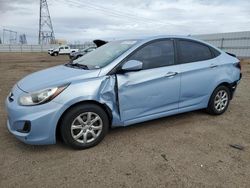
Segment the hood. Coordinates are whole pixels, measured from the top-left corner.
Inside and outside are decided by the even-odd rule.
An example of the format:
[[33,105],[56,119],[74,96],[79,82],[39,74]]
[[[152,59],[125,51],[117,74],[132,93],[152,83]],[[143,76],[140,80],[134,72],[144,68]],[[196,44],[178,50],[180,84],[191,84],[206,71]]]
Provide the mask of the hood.
[[96,77],[99,75],[100,69],[88,70],[80,69],[69,67],[67,67],[63,65],[58,65],[60,66],[57,66],[42,70],[31,74],[27,76],[20,80],[17,84],[19,88],[26,92],[31,92],[36,91],[47,88],[57,86],[64,84],[73,82],[73,81]]

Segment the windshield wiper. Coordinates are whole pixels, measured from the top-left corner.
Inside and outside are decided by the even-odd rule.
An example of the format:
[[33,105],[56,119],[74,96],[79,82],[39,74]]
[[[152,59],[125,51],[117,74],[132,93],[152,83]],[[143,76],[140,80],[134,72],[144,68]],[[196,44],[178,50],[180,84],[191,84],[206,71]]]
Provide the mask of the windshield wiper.
[[65,66],[72,67],[74,67],[82,69],[87,69],[88,70],[89,69],[87,65],[76,63],[68,63],[66,64],[65,65]]

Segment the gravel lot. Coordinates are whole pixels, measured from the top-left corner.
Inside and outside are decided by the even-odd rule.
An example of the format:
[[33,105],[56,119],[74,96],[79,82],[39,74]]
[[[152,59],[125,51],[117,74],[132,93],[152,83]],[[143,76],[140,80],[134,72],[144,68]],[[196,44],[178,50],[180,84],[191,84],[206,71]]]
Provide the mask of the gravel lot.
[[[230,105],[228,110],[224,115],[215,117],[199,111],[164,118],[124,128],[113,129],[99,145],[91,149],[80,151],[71,150],[60,142],[55,145],[45,146],[32,146],[21,143],[8,132],[6,126],[6,114],[4,104],[5,99],[11,88],[20,78],[32,72],[48,67],[64,63],[69,60],[67,56],[51,57],[44,53],[0,53],[0,153],[0,187],[73,187],[79,185],[83,187],[188,187],[250,187],[250,61],[243,61],[243,78]],[[244,146],[244,150],[233,149],[229,144],[239,144]]]

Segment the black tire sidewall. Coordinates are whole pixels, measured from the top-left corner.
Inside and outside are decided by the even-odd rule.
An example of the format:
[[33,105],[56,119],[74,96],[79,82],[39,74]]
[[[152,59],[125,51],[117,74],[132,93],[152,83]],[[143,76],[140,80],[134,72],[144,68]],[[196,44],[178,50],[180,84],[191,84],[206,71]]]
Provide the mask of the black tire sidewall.
[[[223,114],[227,109],[229,105],[230,99],[230,91],[228,87],[221,85],[223,86],[218,86],[214,91],[211,97],[210,96],[209,104],[207,110],[210,114],[217,115]],[[218,111],[215,107],[214,102],[215,102],[215,98],[218,92],[222,90],[225,91],[226,91],[228,96],[228,102],[226,106],[222,111]]]
[[[72,108],[68,111],[64,115],[62,119],[60,127],[61,133],[62,138],[65,143],[75,149],[84,149],[92,147],[96,145],[103,140],[103,139],[108,131],[109,125],[109,121],[108,117],[106,113],[102,108],[97,105],[91,104],[86,104],[82,105],[78,105]],[[94,141],[90,143],[82,144],[74,140],[72,136],[71,135],[71,125],[74,119],[79,115],[85,112],[93,112],[99,115],[102,120],[103,124],[102,132],[101,133]]]

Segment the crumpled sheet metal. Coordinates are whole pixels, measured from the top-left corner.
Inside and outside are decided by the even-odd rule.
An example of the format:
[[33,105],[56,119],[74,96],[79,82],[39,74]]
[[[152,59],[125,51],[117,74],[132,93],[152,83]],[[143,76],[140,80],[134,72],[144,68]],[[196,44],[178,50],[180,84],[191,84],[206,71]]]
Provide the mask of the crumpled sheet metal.
[[102,81],[99,88],[100,88],[98,94],[97,99],[99,102],[108,106],[112,112],[113,119],[112,122],[112,126],[122,126],[123,124],[121,121],[118,107],[119,109],[118,103],[117,94],[115,90],[116,84],[116,79],[115,75],[111,75],[113,76],[108,76],[103,80]]

